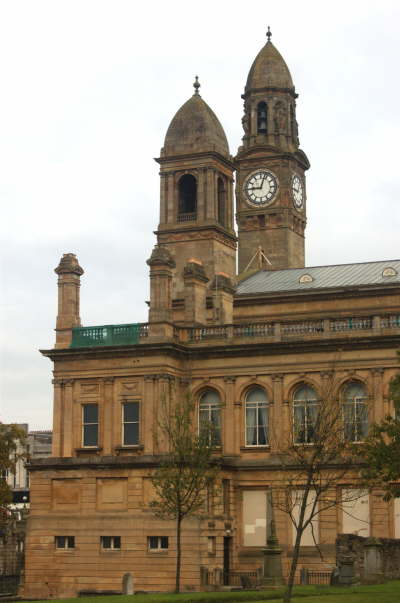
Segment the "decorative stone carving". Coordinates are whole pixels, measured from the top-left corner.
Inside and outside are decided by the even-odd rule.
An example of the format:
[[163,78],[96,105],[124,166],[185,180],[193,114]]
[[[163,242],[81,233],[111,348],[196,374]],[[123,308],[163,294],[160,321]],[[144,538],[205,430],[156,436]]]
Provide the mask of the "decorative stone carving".
[[171,268],[174,268],[176,264],[167,248],[157,245],[153,249],[152,254],[146,263],[150,266],[165,265]]
[[203,265],[199,262],[195,260],[189,260],[184,267],[183,274],[183,278],[186,279],[193,278],[204,282],[208,282],[209,280],[206,275]]
[[68,254],[63,254],[58,266],[53,270],[59,275],[64,274],[68,274],[72,273],[81,276],[85,271],[80,267],[79,263],[75,254],[71,253],[66,253]]
[[286,134],[287,130],[287,113],[284,104],[279,100],[274,107],[274,128],[275,134]]

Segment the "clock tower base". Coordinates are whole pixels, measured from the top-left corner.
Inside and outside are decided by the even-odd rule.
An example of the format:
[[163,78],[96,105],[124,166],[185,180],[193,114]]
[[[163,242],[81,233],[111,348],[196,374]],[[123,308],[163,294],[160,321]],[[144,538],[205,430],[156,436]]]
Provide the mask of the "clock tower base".
[[[288,210],[286,215],[272,213],[242,216],[239,225],[239,274],[254,268],[261,268],[269,270],[276,270],[290,268],[299,268],[305,266],[304,240],[304,227],[303,220],[299,219],[294,213]],[[261,249],[264,256],[261,266],[254,260],[256,249]],[[292,230],[295,225],[297,232]]]

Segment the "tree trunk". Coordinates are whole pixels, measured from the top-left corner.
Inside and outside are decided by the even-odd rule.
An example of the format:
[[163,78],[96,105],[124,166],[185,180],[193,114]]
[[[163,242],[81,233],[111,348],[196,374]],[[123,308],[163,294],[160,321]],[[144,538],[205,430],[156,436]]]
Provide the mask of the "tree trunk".
[[177,545],[176,570],[175,593],[180,593],[180,584],[181,562],[181,526],[182,518],[178,515],[176,522],[176,541]]
[[295,575],[297,567],[300,549],[301,539],[304,530],[303,526],[306,506],[310,489],[309,483],[307,483],[303,496],[296,533],[296,537],[292,560],[288,580],[287,587],[284,593],[283,602],[286,603],[290,603],[292,596],[292,592],[294,584]]

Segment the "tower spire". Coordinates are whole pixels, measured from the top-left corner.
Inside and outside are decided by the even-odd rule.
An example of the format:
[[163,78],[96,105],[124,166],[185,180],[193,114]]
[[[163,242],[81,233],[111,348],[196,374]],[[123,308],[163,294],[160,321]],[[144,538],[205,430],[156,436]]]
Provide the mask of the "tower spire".
[[268,40],[266,41],[270,42],[271,41],[272,33],[270,30],[270,26],[269,25],[267,31],[266,35]]
[[198,76],[196,74],[195,79],[195,83],[194,81],[193,86],[195,90],[194,94],[197,95],[199,95],[199,89],[201,85],[200,84],[198,80]]

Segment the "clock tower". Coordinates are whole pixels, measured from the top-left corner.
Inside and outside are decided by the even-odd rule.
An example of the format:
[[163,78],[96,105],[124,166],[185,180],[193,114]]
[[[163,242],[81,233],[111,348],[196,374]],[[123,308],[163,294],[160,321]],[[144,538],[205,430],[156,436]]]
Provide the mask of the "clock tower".
[[242,121],[244,131],[243,142],[236,157],[237,172],[236,189],[236,200],[239,248],[239,273],[258,267],[271,270],[300,267],[304,267],[304,235],[306,223],[306,199],[305,172],[310,166],[308,159],[299,146],[296,112],[296,93],[289,70],[284,60],[271,41],[271,33],[268,27],[267,42],[255,58],[248,75],[244,93],[244,114]]

